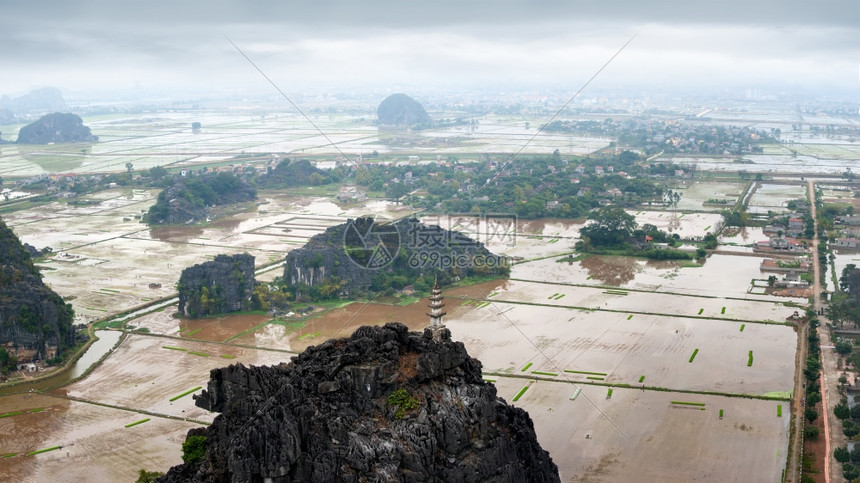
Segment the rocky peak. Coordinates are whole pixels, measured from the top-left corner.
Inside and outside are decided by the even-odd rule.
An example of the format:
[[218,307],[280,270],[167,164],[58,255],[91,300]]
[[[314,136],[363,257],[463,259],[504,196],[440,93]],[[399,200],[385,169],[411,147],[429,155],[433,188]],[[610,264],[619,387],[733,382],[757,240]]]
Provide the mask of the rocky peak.
[[197,406],[221,413],[208,428],[191,430],[188,437],[205,438],[205,453],[199,460],[174,467],[159,481],[271,481],[275,482],[374,481],[559,481],[557,467],[537,441],[529,414],[498,397],[494,386],[481,378],[481,362],[470,357],[462,343],[451,340],[449,331],[443,327],[412,333],[401,323],[389,323],[382,327],[360,327],[348,338],[330,340],[293,358],[291,363],[272,367],[246,367],[240,364],[213,370],[207,390],[195,397]]

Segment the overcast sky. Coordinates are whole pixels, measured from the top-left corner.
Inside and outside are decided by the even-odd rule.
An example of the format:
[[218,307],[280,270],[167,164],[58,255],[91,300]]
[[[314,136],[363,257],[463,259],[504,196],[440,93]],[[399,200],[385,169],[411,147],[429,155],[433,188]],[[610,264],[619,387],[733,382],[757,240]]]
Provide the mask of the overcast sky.
[[717,89],[776,84],[813,90],[860,94],[860,7],[855,0],[721,0],[701,1],[631,0],[514,2],[510,1],[267,1],[170,1],[128,2],[100,1],[3,2],[0,18],[0,94],[19,95],[35,87],[51,85],[66,89],[160,89],[264,92],[271,87],[224,38],[231,38],[287,93],[316,88],[372,87],[384,90],[392,86],[412,84],[435,88],[478,85],[567,88],[574,91],[635,34],[639,34],[592,85],[706,86]]

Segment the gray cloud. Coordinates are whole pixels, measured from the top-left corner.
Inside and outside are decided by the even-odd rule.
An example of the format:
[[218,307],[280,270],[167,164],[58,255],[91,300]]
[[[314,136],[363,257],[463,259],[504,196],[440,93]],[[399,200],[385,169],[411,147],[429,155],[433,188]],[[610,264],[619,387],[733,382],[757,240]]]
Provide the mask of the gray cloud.
[[4,74],[0,79],[0,93],[16,93],[35,85],[51,84],[71,88],[121,88],[136,85],[183,88],[266,88],[257,75],[223,38],[226,33],[274,77],[290,86],[348,85],[519,83],[566,86],[586,79],[636,31],[640,35],[600,78],[607,84],[685,83],[736,84],[785,80],[812,86],[833,85],[856,90],[860,49],[859,11],[850,0],[833,0],[822,4],[789,0],[701,2],[683,1],[544,1],[535,5],[513,1],[359,2],[336,1],[298,2],[158,1],[135,7],[123,2],[97,0],[84,2],[21,2],[5,5],[0,23],[0,45],[4,45]]

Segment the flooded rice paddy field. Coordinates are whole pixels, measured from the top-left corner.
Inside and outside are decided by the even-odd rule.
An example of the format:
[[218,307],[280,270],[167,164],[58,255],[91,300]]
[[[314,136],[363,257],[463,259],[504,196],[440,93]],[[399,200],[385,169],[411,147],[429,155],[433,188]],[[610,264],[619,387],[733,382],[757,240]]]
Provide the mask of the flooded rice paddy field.
[[727,207],[732,207],[742,194],[746,185],[744,182],[697,181],[688,187],[679,187],[671,188],[675,191],[680,193],[681,197],[677,206],[678,210],[693,210],[700,211],[704,210],[709,211],[719,209],[721,206],[713,205],[704,205],[709,200],[728,200]]
[[803,184],[790,185],[784,184],[775,184],[763,183],[755,191],[750,198],[748,202],[748,212],[751,214],[765,214],[769,211],[780,213],[789,211],[786,205],[788,201],[796,199],[805,200],[807,193],[807,186]]
[[[575,262],[557,263],[554,256],[570,252],[583,222],[572,220],[519,220],[506,230],[464,217],[437,218],[440,225],[478,236],[492,251],[531,260],[513,266],[511,279],[446,290],[446,326],[498,381],[499,394],[510,401],[528,379],[532,370],[560,375],[536,382],[516,404],[531,411],[539,438],[566,475],[593,474],[610,481],[646,474],[670,481],[701,474],[728,480],[744,474],[777,479],[786,455],[788,402],[783,418],[775,417],[776,402],[673,392],[680,390],[734,394],[787,394],[792,392],[796,335],[790,326],[757,322],[781,322],[795,310],[782,303],[794,300],[746,293],[751,279],[760,277],[760,257],[711,255],[700,268],[673,261],[649,261],[626,257],[591,256]],[[50,447],[58,438],[88,452],[77,457],[94,473],[112,480],[133,480],[139,468],[164,470],[179,462],[179,442],[195,423],[169,419],[165,416],[210,421],[214,415],[195,407],[190,394],[171,403],[170,398],[208,382],[210,369],[234,363],[274,365],[330,338],[346,336],[362,325],[399,321],[416,331],[427,325],[427,298],[409,305],[357,302],[301,319],[242,314],[197,320],[174,319],[175,305],[128,322],[151,333],[133,333],[91,374],[63,390],[77,402],[51,397],[66,405],[64,416],[78,422],[74,430],[45,430],[32,445]],[[76,312],[91,317],[119,311],[170,293],[182,269],[221,253],[250,252],[260,265],[271,262],[329,226],[370,211],[391,220],[410,213],[401,206],[377,202],[345,207],[320,198],[265,193],[256,208],[201,227],[146,228],[135,221],[121,221],[152,204],[153,191],[134,204],[123,200],[104,210],[79,210],[53,204],[11,221],[22,240],[41,247],[56,242],[68,256],[45,263],[45,278],[62,296],[74,295]],[[650,223],[686,236],[702,236],[719,224],[719,215],[647,211],[636,213],[638,223]],[[0,461],[0,473],[35,481],[56,477],[62,462],[59,451]],[[582,396],[571,402],[572,382],[637,385],[642,375],[646,386],[666,388],[669,392],[618,389],[608,401],[605,387],[582,384]],[[638,444],[632,447],[586,399],[593,401]],[[706,411],[672,407],[674,399],[708,402]],[[128,429],[121,426],[148,416],[134,410],[158,414],[149,422]],[[564,369],[602,374],[599,382],[582,373],[562,373]],[[678,454],[691,453],[691,463],[677,461]],[[162,289],[148,289],[149,282],[162,282]],[[747,366],[749,350],[754,352],[754,365]],[[717,406],[728,415],[719,421]],[[265,277],[280,275],[279,267]],[[517,235],[513,244],[505,234]]]
[[[33,483],[48,481],[134,481],[140,468],[164,468],[181,463],[181,445],[189,428],[200,427],[198,423],[154,417],[144,423],[128,428],[124,426],[148,417],[137,412],[66,399],[60,395],[23,395],[5,396],[2,400],[4,412],[21,411],[23,414],[0,419],[0,452],[5,455],[16,453],[15,457],[0,458],[0,480]],[[25,453],[57,446],[62,448],[31,456]]]
[[[184,268],[209,260],[219,254],[249,253],[255,256],[257,267],[280,261],[290,249],[304,245],[310,237],[353,216],[372,214],[392,219],[410,213],[403,206],[383,201],[371,201],[342,207],[325,199],[270,192],[261,195],[259,205],[249,205],[249,211],[235,214],[202,226],[156,227],[150,228],[134,218],[150,208],[159,190],[113,189],[101,192],[92,197],[98,204],[76,207],[57,202],[4,216],[5,220],[22,241],[38,248],[51,247],[56,256],[40,264],[47,284],[64,297],[75,297],[71,301],[80,323],[123,311],[174,293],[174,286]],[[150,284],[161,284],[156,288],[150,288]]]
[[[565,383],[536,381],[515,404],[527,410],[533,421],[542,447],[550,452],[559,469],[562,481],[664,481],[668,482],[711,481],[778,481],[786,462],[789,422],[788,403],[716,396],[669,393],[616,388],[608,400],[606,387],[580,385],[581,392],[574,400],[570,400],[577,386]],[[529,382],[523,379],[499,378],[496,384],[499,395],[509,401]],[[703,403],[705,408],[672,404],[673,400]],[[777,404],[783,404],[782,417],[777,416]],[[718,417],[722,408],[723,418]]]

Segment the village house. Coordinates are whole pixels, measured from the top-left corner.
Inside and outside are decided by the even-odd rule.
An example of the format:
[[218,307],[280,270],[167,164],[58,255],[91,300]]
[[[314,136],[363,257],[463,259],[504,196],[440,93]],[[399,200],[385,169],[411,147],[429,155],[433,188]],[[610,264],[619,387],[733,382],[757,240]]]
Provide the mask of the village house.
[[554,210],[560,209],[561,205],[560,205],[559,201],[553,200],[554,201],[550,201],[546,202],[546,209],[551,211]]
[[856,248],[860,247],[860,239],[852,238],[837,238],[832,245],[833,247],[842,248]]

